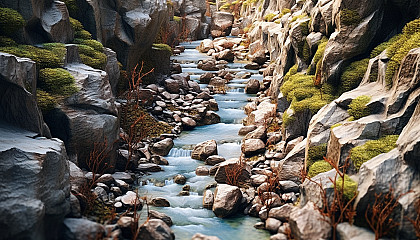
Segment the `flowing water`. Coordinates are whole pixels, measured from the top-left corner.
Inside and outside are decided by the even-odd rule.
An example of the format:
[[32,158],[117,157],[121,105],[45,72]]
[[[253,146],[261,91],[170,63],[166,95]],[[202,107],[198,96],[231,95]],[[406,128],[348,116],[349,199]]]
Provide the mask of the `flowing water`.
[[[175,146],[165,158],[169,161],[169,166],[162,166],[164,171],[145,176],[141,180],[145,183],[139,189],[140,196],[157,197],[165,197],[172,206],[160,208],[150,207],[170,216],[174,224],[172,228],[177,239],[191,239],[195,232],[218,237],[222,240],[241,239],[269,239],[269,233],[263,230],[257,230],[253,226],[260,219],[241,215],[230,218],[222,219],[216,217],[213,212],[202,207],[203,192],[207,184],[214,183],[214,178],[210,176],[196,176],[195,169],[205,163],[190,158],[191,150],[195,144],[208,140],[215,139],[218,145],[218,153],[226,159],[240,157],[240,142],[242,137],[238,136],[238,131],[242,126],[241,121],[245,116],[243,108],[247,104],[247,99],[255,96],[244,93],[246,79],[233,79],[228,85],[227,93],[214,95],[220,110],[217,112],[221,118],[222,123],[197,127],[191,131],[184,131],[175,141]],[[199,76],[206,71],[196,68],[198,60],[203,60],[210,57],[197,51],[195,47],[199,45],[200,41],[184,43],[185,52],[172,58],[181,64],[183,71],[189,73],[192,80],[198,81]],[[182,174],[187,177],[187,184],[191,186],[190,196],[178,196],[183,186],[173,182],[173,177],[178,174]],[[254,78],[261,80],[262,76],[257,71],[245,70],[243,63],[228,63],[229,70],[237,72],[251,72]],[[147,213],[143,212],[141,216],[145,217]],[[203,88],[207,85],[199,85]]]

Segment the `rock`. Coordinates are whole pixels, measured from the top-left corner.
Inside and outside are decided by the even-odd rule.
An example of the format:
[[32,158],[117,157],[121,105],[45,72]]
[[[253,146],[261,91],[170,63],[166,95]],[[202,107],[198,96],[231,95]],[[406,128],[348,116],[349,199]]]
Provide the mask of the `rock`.
[[214,47],[213,45],[213,41],[209,39],[204,39],[200,44],[198,48],[199,51],[203,53],[206,53],[207,52]]
[[138,209],[142,209],[143,204],[140,200],[136,193],[132,191],[128,191],[125,195],[121,197],[121,202],[126,206],[131,207],[137,204],[138,205]]
[[208,176],[209,174],[209,169],[204,166],[198,166],[195,171],[196,175],[199,176]]
[[206,72],[201,75],[200,76],[200,83],[207,84],[211,81],[210,80],[214,77],[214,74],[210,72]]
[[189,196],[190,194],[190,192],[189,191],[181,190],[183,191],[179,191],[181,192],[177,195],[182,196]]
[[153,164],[154,163],[160,165],[169,165],[169,164],[168,160],[158,155],[155,155],[151,156],[151,160]]
[[259,229],[265,229],[265,223],[263,222],[256,222],[258,223],[254,224],[254,228]]
[[287,193],[288,192],[299,192],[299,185],[292,181],[291,181],[285,180],[287,181],[279,181],[279,184],[282,191]]
[[258,64],[259,65],[263,65],[267,60],[266,53],[265,55],[265,50],[262,49],[257,51],[252,54],[249,54],[248,57],[249,60]]
[[145,240],[171,240],[175,239],[175,236],[173,232],[169,226],[163,221],[159,219],[151,219],[141,226],[139,230],[139,234],[138,235],[140,239]]
[[[416,170],[402,160],[402,155],[396,148],[387,153],[381,154],[364,163],[359,170],[359,175],[358,194],[355,200],[355,207],[357,214],[363,215],[365,212],[368,206],[375,202],[375,194],[380,193],[388,193],[391,186],[393,190],[393,197],[396,198],[403,194],[407,194],[398,200],[398,204],[397,209],[402,209],[399,211],[395,211],[392,219],[415,219],[417,216],[415,210],[416,203],[420,197],[420,182]],[[400,225],[397,230],[397,234],[400,238],[407,239],[416,239],[415,232],[410,222],[405,220],[401,220]],[[407,193],[410,189],[414,192]],[[411,183],[409,184],[401,184],[403,183]]]
[[272,104],[269,100],[265,100],[259,104],[254,111],[250,112],[250,113],[246,120],[247,125],[257,125],[259,126],[264,125],[264,122],[271,117],[274,117],[276,114],[276,108],[277,108],[276,104]]
[[287,155],[283,160],[277,161],[273,161],[269,164],[273,168],[277,168],[281,169],[279,174],[280,178],[279,180],[288,180],[293,181],[300,184],[301,178],[301,170],[304,164],[305,154],[306,138],[305,140],[296,145]]
[[152,153],[157,155],[164,156],[168,155],[169,151],[171,150],[174,144],[172,139],[170,138],[165,138],[165,139],[155,143],[152,145],[151,150]]
[[[0,121],[0,174],[1,178],[0,189],[0,226],[0,236],[5,239],[30,238],[35,235],[41,238],[47,238],[46,234],[51,237],[57,237],[59,226],[64,218],[70,211],[70,193],[69,170],[68,158],[66,152],[63,142],[57,138],[49,139],[37,136],[37,133],[31,132],[12,126]],[[49,223],[45,226],[41,223]]]
[[197,234],[194,234],[191,240],[221,240],[218,237],[214,236],[209,236],[199,233],[195,233]]
[[174,73],[180,73],[182,72],[182,68],[180,64],[178,63],[172,63],[171,68],[171,72]]
[[245,140],[241,148],[242,152],[247,156],[251,156],[265,151],[265,145],[263,141],[259,139],[249,139]]
[[[218,183],[228,183],[228,177],[226,174],[226,169],[230,169],[230,171],[238,171],[237,181],[240,183],[246,183],[249,181],[251,173],[251,167],[247,164],[243,162],[241,162],[237,159],[230,159],[228,160],[223,162],[219,164],[215,175],[215,181]],[[238,173],[241,172],[240,174]],[[228,176],[231,177],[233,176]]]
[[252,62],[253,63],[249,63],[244,66],[245,69],[253,70],[257,70],[261,68],[260,67],[258,63]]
[[185,117],[181,118],[183,128],[186,130],[190,130],[196,127],[197,125],[196,121],[193,119],[189,117]]
[[70,179],[70,184],[72,187],[72,188],[76,187],[78,189],[84,185],[86,181],[86,180],[85,176],[83,172],[77,165],[72,162],[69,161]]
[[260,213],[262,206],[263,208],[262,204],[258,203],[256,203],[252,205],[248,212],[248,215],[254,217],[259,217],[259,211]]
[[245,88],[245,92],[249,94],[254,94],[258,93],[258,92],[260,89],[260,82],[256,79],[249,79],[247,83]]
[[202,122],[204,125],[208,125],[213,124],[220,123],[221,119],[219,115],[216,112],[212,111],[207,111],[205,116]]
[[98,183],[103,183],[109,186],[110,185],[114,183],[115,181],[115,180],[111,174],[104,174],[100,176],[97,180]]
[[53,42],[58,42],[65,43],[73,41],[74,33],[70,23],[69,16],[66,5],[62,2],[57,1],[53,1],[49,7],[45,9],[41,15],[41,25],[43,29],[47,34],[49,39]]
[[238,135],[243,136],[249,133],[250,132],[254,131],[257,127],[258,126],[252,125],[248,125],[250,126],[245,126],[241,127],[238,133]]
[[263,221],[267,220],[268,216],[268,211],[266,207],[264,205],[259,212],[258,215],[259,218]]
[[214,195],[212,191],[208,190],[206,190],[203,195],[203,207],[207,209],[212,209],[214,201]]
[[186,183],[186,177],[183,175],[179,174],[174,177],[174,182],[178,184],[181,184],[182,185]]
[[269,216],[265,222],[265,229],[271,232],[272,233],[277,233],[278,229],[282,223],[282,222],[274,218],[270,218]]
[[291,211],[295,208],[292,204],[284,204],[283,206],[272,208],[269,210],[268,217],[277,219],[283,222],[288,222]]
[[301,205],[303,206],[310,201],[314,203],[318,208],[322,208],[324,203],[323,200],[323,195],[318,184],[315,183],[319,183],[323,186],[323,190],[326,193],[328,201],[332,201],[333,192],[332,183],[330,179],[334,179],[336,172],[335,170],[331,170],[326,172],[319,174],[314,177],[312,177],[312,181],[306,180],[302,183],[301,188]]
[[125,182],[130,184],[134,182],[134,180],[130,173],[124,172],[116,172],[112,174],[112,177],[116,180],[121,180]]
[[163,171],[163,169],[158,165],[154,163],[141,163],[143,164],[139,164],[137,168],[139,171],[146,172],[156,172]]
[[20,58],[10,54],[4,53],[0,53],[0,74],[1,78],[0,83],[0,94],[3,98],[0,102],[0,114],[4,120],[29,131],[39,133],[43,136],[48,136],[50,135],[48,127],[44,128],[44,122],[42,114],[37,104],[36,98],[37,71],[35,62],[26,58]]
[[72,194],[70,194],[70,212],[67,216],[67,217],[80,218],[82,216],[81,213],[81,208],[80,203],[77,197]]
[[266,130],[267,129],[263,126],[259,126],[258,128],[247,134],[246,135],[244,139],[246,140],[249,139],[259,139],[263,141],[265,141],[267,137]]
[[258,174],[256,175],[252,175],[251,178],[251,184],[256,187],[260,186],[263,183],[267,181],[268,177],[265,175]]
[[149,215],[148,215],[150,219],[159,219],[166,223],[169,227],[173,225],[172,219],[167,215],[154,210],[149,210]]
[[270,240],[286,240],[288,239],[287,235],[286,235],[282,233],[277,233],[277,234],[270,236]]
[[212,99],[212,95],[211,97],[210,94],[206,92],[202,92],[200,93],[195,97],[198,99],[208,100]]
[[170,93],[175,94],[179,94],[180,92],[180,86],[178,81],[173,79],[166,79],[164,83],[165,85],[166,90]]
[[67,240],[77,240],[90,239],[94,239],[105,234],[105,230],[104,226],[100,224],[86,219],[80,218],[66,218],[63,223],[63,230],[61,238]]
[[207,159],[208,157],[213,155],[217,155],[217,145],[215,140],[209,140],[204,142],[203,142],[196,145],[193,150],[191,156],[191,158],[203,161]]
[[371,239],[375,239],[375,234],[367,229],[366,228],[358,227],[354,225],[351,225],[347,222],[342,222],[344,223],[339,223],[337,226],[337,234],[341,240],[360,240]]
[[134,220],[132,217],[123,216],[117,221],[117,225],[120,230],[121,228],[121,231],[123,236],[128,238],[131,237],[131,238],[133,237],[132,234],[133,234],[131,230],[132,230],[132,227],[135,221]]
[[324,218],[316,208],[313,203],[310,202],[302,208],[295,208],[291,211],[290,216],[289,222],[292,233],[296,238],[301,239],[328,239],[331,235],[331,226],[328,224],[327,219],[322,219]]
[[222,36],[228,36],[230,33],[231,28],[233,23],[234,17],[231,13],[225,12],[213,12],[212,14],[211,23],[211,27],[210,29],[212,37],[214,38]]
[[191,188],[190,185],[184,185],[182,188],[183,191],[190,191]]
[[160,197],[156,197],[151,200],[151,205],[155,206],[156,207],[169,207],[170,205],[169,201],[167,199]]
[[242,198],[242,194],[239,188],[238,187],[225,184],[218,184],[216,188],[215,193],[213,208],[212,209],[216,216],[222,218],[227,217],[234,214],[237,211],[240,204]]
[[211,155],[213,156],[209,156],[205,161],[205,164],[208,165],[209,165],[213,166],[217,164],[225,161],[225,158],[222,157],[218,155]]
[[112,49],[108,48],[104,48],[104,52],[107,57],[107,61],[106,65],[105,70],[108,75],[109,81],[113,95],[117,97],[117,88],[118,82],[120,78],[120,71],[118,63],[117,55]]
[[233,62],[235,56],[233,51],[229,49],[226,49],[220,52],[219,53],[216,57],[217,60],[225,60],[229,62]]

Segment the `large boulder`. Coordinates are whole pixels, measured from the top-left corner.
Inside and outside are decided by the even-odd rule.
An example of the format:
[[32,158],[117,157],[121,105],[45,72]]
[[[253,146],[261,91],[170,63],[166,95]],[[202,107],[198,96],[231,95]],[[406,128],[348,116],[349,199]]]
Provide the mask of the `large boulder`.
[[204,39],[200,44],[198,48],[199,51],[205,53],[209,51],[211,48],[212,50],[214,46],[213,45],[213,41],[209,39]]
[[30,239],[34,236],[44,239],[48,237],[57,238],[58,230],[65,215],[70,212],[70,190],[68,156],[67,157],[63,142],[58,139],[47,139],[42,137],[38,137],[36,133],[17,128],[2,122],[0,124],[0,175],[2,179],[0,186],[0,225],[0,235],[5,239],[25,238]]
[[325,216],[321,215],[320,211],[315,207],[313,203],[310,202],[302,208],[294,208],[290,213],[290,217],[289,222],[292,233],[297,239],[307,240],[314,239],[329,239],[331,234],[331,227],[328,222]]
[[265,100],[259,104],[254,111],[250,112],[250,113],[246,120],[247,125],[255,125],[260,126],[265,124],[266,119],[271,118],[269,117],[274,117],[276,114],[277,105],[270,102],[270,100]]
[[251,175],[251,167],[247,164],[244,162],[242,162],[237,159],[230,159],[221,163],[217,166],[217,170],[215,174],[215,181],[218,183],[228,183],[228,178],[232,178],[235,176],[232,176],[232,172],[235,172],[237,179],[239,183],[248,183]]
[[44,123],[41,112],[37,105],[36,96],[37,73],[36,64],[34,61],[26,58],[20,58],[10,54],[4,53],[0,53],[0,97],[0,119],[10,122],[24,129],[38,133],[44,136],[50,136],[49,130]]
[[246,155],[244,156],[251,156],[256,154],[261,153],[265,151],[265,145],[263,141],[259,139],[246,139],[242,145],[241,148],[242,152]]
[[204,161],[210,156],[215,155],[217,155],[217,144],[215,140],[209,140],[204,142],[203,142],[196,145],[193,150],[191,156],[191,158],[199,160]]
[[67,8],[64,2],[58,1],[52,1],[51,5],[45,8],[43,13],[41,15],[41,25],[44,31],[46,32],[49,39],[54,42],[58,42],[65,43],[73,41],[74,33],[72,27],[71,27],[69,15]]
[[245,89],[246,93],[250,94],[254,94],[258,93],[258,92],[260,89],[260,82],[256,79],[249,79],[247,83]]
[[61,239],[68,240],[75,240],[94,239],[99,237],[103,237],[105,234],[105,230],[104,226],[100,224],[86,219],[80,218],[66,218],[63,223],[63,230],[62,234]]
[[230,33],[231,28],[233,23],[234,17],[231,13],[225,12],[213,12],[212,14],[212,18],[211,27],[210,29],[212,37],[214,38],[222,36],[228,36]]
[[306,139],[305,140],[296,145],[286,156],[285,158],[279,161],[272,161],[270,165],[273,168],[279,168],[280,170],[279,177],[280,175],[280,180],[290,180],[300,184],[301,180],[301,169],[303,168],[304,164],[305,155]]
[[151,148],[152,153],[155,154],[162,156],[164,156],[168,155],[168,154],[174,145],[174,143],[172,139],[171,138],[167,138],[153,144]]
[[175,235],[174,234],[170,227],[163,221],[159,219],[151,219],[148,221],[140,227],[138,237],[139,239],[148,240],[171,240],[175,239]]
[[225,184],[218,184],[215,191],[214,195],[214,201],[212,209],[216,216],[222,218],[235,214],[238,209],[241,202],[242,196],[242,192],[237,186],[233,186]]

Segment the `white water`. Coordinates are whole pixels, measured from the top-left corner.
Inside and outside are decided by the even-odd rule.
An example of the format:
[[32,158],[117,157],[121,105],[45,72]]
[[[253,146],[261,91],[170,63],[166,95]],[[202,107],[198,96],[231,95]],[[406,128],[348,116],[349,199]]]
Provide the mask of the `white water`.
[[[247,104],[247,99],[254,96],[243,93],[247,79],[233,79],[228,85],[227,94],[214,96],[219,105],[218,113],[221,118],[221,123],[212,125],[198,127],[191,131],[184,131],[175,141],[175,146],[165,158],[169,161],[169,166],[162,166],[164,171],[145,176],[141,180],[147,184],[139,188],[140,196],[146,196],[150,199],[154,197],[164,197],[170,202],[171,206],[162,208],[151,208],[169,215],[174,223],[173,230],[177,239],[188,240],[196,233],[219,237],[221,240],[242,239],[269,239],[269,233],[263,230],[257,230],[253,226],[259,219],[239,214],[233,218],[222,219],[215,217],[212,211],[202,208],[202,195],[206,185],[214,182],[214,178],[209,176],[195,176],[195,168],[205,163],[190,158],[191,150],[195,144],[208,140],[213,139],[218,143],[218,154],[228,159],[240,156],[240,142],[242,138],[237,134],[242,125],[241,121],[245,116],[243,108]],[[194,49],[201,43],[197,41],[183,44],[186,48],[185,52],[172,58],[181,63],[184,71],[192,74],[190,79],[198,81],[200,74],[206,72],[196,68],[197,61],[210,58]],[[177,196],[182,189],[182,185],[173,183],[173,177],[178,174],[184,174],[187,178],[187,184],[191,186],[190,196]],[[254,74],[251,78],[262,80],[262,76],[253,71],[243,69],[244,63],[229,63],[228,67],[237,72],[250,72]],[[147,216],[143,209],[142,215],[143,219]],[[200,85],[203,89],[206,85]]]

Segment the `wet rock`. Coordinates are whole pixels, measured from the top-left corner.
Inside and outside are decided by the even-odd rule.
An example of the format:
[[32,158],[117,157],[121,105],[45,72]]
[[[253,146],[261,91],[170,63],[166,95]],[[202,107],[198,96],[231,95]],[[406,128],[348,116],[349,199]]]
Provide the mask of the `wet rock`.
[[208,157],[213,155],[217,155],[217,145],[215,140],[209,140],[204,142],[203,142],[196,145],[194,148],[192,152],[191,158],[203,161],[207,159]]
[[287,235],[286,235],[282,233],[277,233],[277,234],[270,236],[270,240],[288,240],[288,239]]
[[267,60],[266,53],[265,55],[265,50],[261,49],[263,50],[258,50],[252,54],[250,54],[248,55],[248,59],[253,62],[258,64],[259,65],[263,65]]
[[216,59],[219,60],[227,60],[225,61],[233,62],[235,56],[233,51],[229,49],[226,49],[218,53],[218,55],[216,55]]
[[138,205],[138,209],[142,209],[143,204],[140,200],[136,193],[132,191],[128,191],[125,195],[121,197],[121,202],[126,206],[131,207],[137,204]]
[[178,184],[181,184],[182,185],[186,183],[186,177],[183,175],[179,174],[174,177],[174,182]]
[[199,93],[196,97],[196,98],[201,99],[208,100],[212,99],[212,95],[211,97],[210,94],[206,92],[202,91],[204,92]]
[[252,205],[248,212],[248,215],[254,217],[259,217],[259,211],[260,213],[262,206],[263,208],[263,205],[259,203],[256,203]]
[[287,193],[288,192],[299,192],[299,185],[292,181],[291,181],[285,180],[287,181],[279,181],[279,184],[282,191]]
[[175,239],[175,236],[173,232],[169,226],[163,221],[159,219],[151,219],[141,226],[139,230],[139,234],[138,235],[140,239],[147,240],[155,240],[159,239],[166,240],[171,240]]
[[195,233],[197,234],[194,234],[191,240],[221,240],[218,237],[214,236],[209,236],[199,233]]
[[185,130],[189,130],[195,128],[197,125],[196,121],[193,119],[189,117],[185,117],[181,118],[182,125]]
[[284,204],[283,206],[272,208],[269,211],[268,217],[277,219],[283,222],[285,222],[289,221],[289,217],[291,212],[295,207],[291,204]]
[[81,208],[80,203],[77,197],[72,194],[70,196],[70,212],[67,216],[67,217],[80,218],[82,216],[81,213]]
[[200,83],[207,84],[211,81],[210,80],[214,77],[214,74],[210,72],[205,72],[207,73],[202,73],[204,74],[200,75],[200,80],[199,78]]
[[132,217],[123,216],[117,221],[117,225],[120,230],[121,228],[122,235],[127,238],[132,238],[132,227],[135,221],[134,220]]
[[265,145],[263,141],[259,139],[249,139],[245,140],[241,148],[242,152],[247,156],[251,156],[265,151]]
[[263,222],[256,222],[258,223],[254,224],[254,228],[259,229],[265,229],[265,223]]
[[177,195],[182,196],[189,196],[190,194],[190,192],[189,191],[181,190],[183,191],[179,191],[181,192]]
[[250,112],[248,117],[246,119],[246,123],[249,125],[264,125],[264,123],[268,118],[273,117],[276,115],[276,108],[277,108],[276,104],[272,104],[269,100],[265,100],[259,104],[254,111]]
[[169,227],[173,225],[172,219],[167,215],[154,210],[149,210],[149,215],[148,215],[150,219],[159,219],[166,223]]
[[242,194],[239,188],[238,187],[225,184],[218,184],[216,188],[215,193],[213,208],[212,209],[216,216],[219,217],[223,218],[232,215],[236,213],[240,204],[242,198]]
[[265,222],[265,229],[271,232],[271,233],[275,233],[277,232],[279,227],[281,226],[282,222],[274,218],[270,218],[269,216]]
[[184,185],[182,188],[183,191],[190,191],[191,187],[190,185]]
[[207,52],[214,47],[213,45],[213,41],[209,39],[204,39],[200,44],[198,48],[199,51],[203,53],[206,53]]
[[170,205],[169,201],[167,199],[160,197],[156,197],[151,200],[151,205],[155,206],[156,207],[169,207]]
[[250,126],[245,126],[241,127],[238,133],[238,135],[243,136],[253,131],[258,127],[254,125],[248,125]]
[[163,171],[163,169],[158,165],[154,163],[143,163],[138,165],[137,170],[144,172],[156,172]]
[[265,141],[267,137],[266,130],[267,129],[263,126],[259,126],[258,128],[247,134],[246,135],[244,139],[259,139],[263,141]]
[[167,138],[165,139],[160,141],[153,144],[150,149],[152,153],[157,155],[164,156],[168,155],[169,152],[172,148],[174,144],[172,139],[171,138]]
[[218,155],[211,155],[213,156],[209,156],[205,161],[205,164],[208,165],[209,165],[213,166],[217,164],[225,161],[225,158],[222,157]]
[[251,184],[256,187],[260,186],[262,183],[267,182],[265,181],[269,178],[265,175],[257,174],[259,175],[252,175],[251,178]]
[[[243,183],[245,183],[249,181],[251,173],[251,167],[247,164],[238,160],[239,159],[230,159],[228,160],[223,162],[219,164],[217,170],[215,174],[215,181],[218,183],[228,183],[226,169],[227,169],[231,170],[229,172],[236,170],[241,172],[237,178],[238,182]],[[233,176],[228,176],[231,177]]]
[[247,83],[245,88],[245,92],[249,94],[254,94],[258,93],[258,92],[260,89],[260,82],[256,79],[249,79]]
[[258,70],[260,67],[258,63],[256,63],[252,62],[254,63],[249,63],[244,66],[245,69],[254,70]]
[[98,183],[103,183],[109,186],[110,185],[115,182],[115,180],[111,174],[104,174],[100,176],[97,180]]
[[121,180],[125,182],[130,184],[134,182],[134,180],[131,174],[130,174],[126,172],[116,172],[112,174],[113,178],[116,180]]
[[280,172],[280,179],[278,180],[288,180],[293,181],[297,183],[300,183],[301,179],[301,170],[304,164],[306,140],[304,140],[294,147],[291,152],[288,153],[286,157],[282,160],[278,161],[271,161],[270,166],[273,168],[280,167],[281,171]]
[[302,208],[296,208],[291,211],[289,221],[290,226],[293,236],[299,239],[329,239],[331,232],[331,227],[328,223],[324,216],[322,216],[311,201]]
[[105,230],[103,226],[103,225],[86,219],[80,218],[66,218],[63,223],[63,226],[62,239],[69,240],[73,240],[94,239],[98,237],[98,236],[102,236],[105,234]]
[[351,225],[347,222],[344,222],[337,225],[337,234],[341,240],[360,240],[371,239],[375,239],[375,234],[367,229],[365,228],[354,226],[356,225]]
[[180,64],[178,63],[172,63],[171,66],[171,72],[174,73],[180,73],[182,72],[182,68]]
[[151,156],[151,162],[159,165],[169,165],[169,164],[168,160],[158,155],[155,155]]
[[208,176],[209,174],[209,169],[204,166],[198,166],[195,171],[196,175],[199,176]]
[[179,82],[177,80],[171,79],[166,79],[164,83],[165,85],[166,90],[170,93],[175,94],[176,94],[180,93],[180,89]]
[[206,190],[203,195],[203,207],[207,209],[212,209],[214,201],[214,195],[212,191],[210,190]]
[[216,112],[212,111],[207,111],[205,116],[202,122],[204,125],[208,125],[213,124],[220,123],[221,119],[219,115]]

